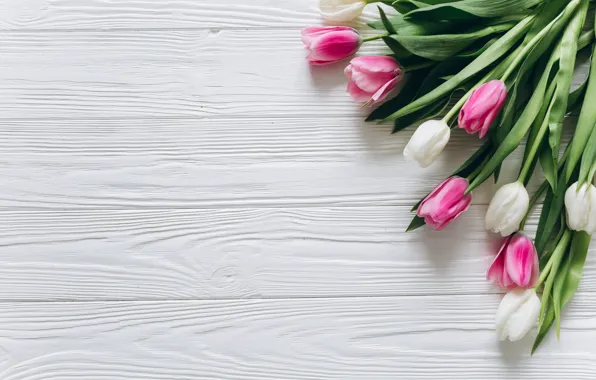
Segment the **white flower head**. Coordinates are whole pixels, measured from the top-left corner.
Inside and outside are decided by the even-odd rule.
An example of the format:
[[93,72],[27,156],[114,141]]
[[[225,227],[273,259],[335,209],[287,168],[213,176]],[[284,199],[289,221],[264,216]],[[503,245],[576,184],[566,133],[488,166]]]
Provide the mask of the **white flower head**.
[[319,9],[323,18],[329,21],[336,22],[348,22],[360,16],[364,8],[368,3],[364,0],[319,0]]
[[507,236],[518,230],[521,222],[527,213],[529,206],[529,196],[527,191],[523,184],[518,182],[514,182],[503,186],[496,192],[490,203],[485,219],[485,223],[486,229],[497,233],[501,233],[502,236]]
[[425,122],[419,126],[406,146],[403,153],[406,160],[415,162],[421,167],[426,168],[436,160],[447,144],[450,138],[450,127],[443,121],[435,120],[431,120]]

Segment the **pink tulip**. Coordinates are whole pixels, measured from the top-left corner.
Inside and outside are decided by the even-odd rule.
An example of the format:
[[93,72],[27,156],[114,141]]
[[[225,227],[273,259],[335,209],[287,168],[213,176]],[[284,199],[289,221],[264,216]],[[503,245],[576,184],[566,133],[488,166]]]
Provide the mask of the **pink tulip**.
[[425,220],[425,223],[431,226],[436,230],[442,229],[468,209],[472,199],[472,194],[464,194],[469,184],[468,180],[464,178],[455,176],[449,178],[436,187],[431,194],[427,196],[418,208],[417,215]]
[[363,56],[352,59],[344,71],[349,79],[347,91],[355,101],[363,102],[368,105],[382,101],[399,83],[403,77],[403,71],[398,63],[394,58],[387,56]]
[[482,138],[486,135],[491,125],[502,109],[505,103],[507,95],[507,90],[505,84],[499,80],[494,80],[486,83],[474,91],[460,111],[458,121],[459,128],[463,128],[470,134],[474,134],[479,133],[479,137]]
[[329,27],[309,27],[302,30],[302,40],[308,51],[307,60],[313,65],[321,65],[330,64],[346,58],[356,53],[363,41],[362,37],[353,28],[341,26],[331,26]]
[[539,261],[536,249],[529,237],[522,233],[518,232],[506,238],[501,247],[487,274],[487,279],[504,289],[512,289],[517,287],[529,289],[535,285],[539,274]]

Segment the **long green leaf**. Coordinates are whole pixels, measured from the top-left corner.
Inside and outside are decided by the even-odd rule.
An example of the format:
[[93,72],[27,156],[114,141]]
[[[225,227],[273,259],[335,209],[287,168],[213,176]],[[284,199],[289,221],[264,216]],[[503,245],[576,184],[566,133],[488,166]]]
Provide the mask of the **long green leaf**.
[[584,232],[574,232],[573,234],[570,248],[563,265],[555,280],[553,291],[553,299],[556,327],[556,332],[557,338],[560,338],[560,314],[561,310],[571,299],[577,290],[583,270],[589,247],[591,236]]
[[540,315],[540,321],[544,321],[546,314],[548,305],[552,296],[552,293],[555,280],[559,274],[559,267],[566,252],[571,238],[571,230],[566,230],[558,244],[550,259],[552,266],[544,285]]
[[534,16],[529,16],[520,22],[500,39],[461,71],[449,80],[436,88],[436,89],[395,112],[384,120],[394,120],[425,107],[428,104],[448,94],[469,78],[485,69],[500,58],[504,54],[511,49],[529,27]]
[[575,131],[574,136],[571,142],[571,147],[570,156],[567,162],[565,170],[565,176],[568,181],[571,178],[576,166],[579,161],[588,140],[592,132],[596,118],[596,107],[593,106],[596,104],[596,65],[594,62],[594,54],[592,54],[592,61],[590,69],[590,76],[588,80],[588,84],[584,100]]
[[559,69],[554,80],[557,84],[552,107],[548,115],[549,137],[549,143],[552,153],[552,164],[554,165],[558,159],[563,122],[564,117],[567,111],[570,90],[574,73],[576,57],[578,48],[578,40],[587,15],[589,2],[584,0],[564,32],[560,43],[558,47],[559,55]]
[[420,8],[409,12],[406,16],[407,19],[430,20],[434,21],[455,20],[471,20],[479,18],[491,18],[519,13],[524,10],[531,8],[543,2],[543,0],[492,0],[488,2],[485,0],[464,0],[445,4],[441,4]]
[[388,37],[396,41],[407,50],[412,53],[421,57],[437,61],[442,61],[455,55],[466,48],[479,39],[495,34],[503,33],[511,29],[516,23],[509,22],[497,25],[482,27],[472,32],[459,34],[448,34],[424,36],[393,34]]
[[588,140],[581,159],[580,169],[578,181],[581,184],[586,183],[592,183],[592,177],[590,177],[590,173],[596,161],[596,122],[590,136]]
[[[427,35],[447,33],[447,32],[458,29],[458,25],[455,23],[442,23],[406,20],[404,19],[404,15],[400,14],[388,18],[389,21],[398,34],[411,35]],[[371,28],[379,30],[386,30],[386,29],[381,19],[380,21],[375,21],[368,24]]]

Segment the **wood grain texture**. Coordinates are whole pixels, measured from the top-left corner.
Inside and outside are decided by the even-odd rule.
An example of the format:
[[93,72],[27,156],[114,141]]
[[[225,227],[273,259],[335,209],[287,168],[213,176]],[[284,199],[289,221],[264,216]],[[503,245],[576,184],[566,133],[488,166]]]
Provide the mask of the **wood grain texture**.
[[[0,300],[139,300],[251,298],[279,298],[415,295],[487,294],[498,292],[484,277],[498,243],[485,232],[481,222],[485,207],[474,207],[459,221],[440,233],[424,229],[408,234],[403,233],[410,221],[408,207],[357,207],[282,209],[235,209],[100,211],[0,211]],[[596,262],[589,258],[582,282],[582,291],[596,292]],[[528,231],[535,229],[536,216],[529,221]]]
[[[118,209],[143,208],[301,207],[349,205],[413,205],[467,159],[480,143],[478,139],[461,131],[454,131],[448,150],[430,168],[423,170],[403,160],[402,151],[412,133],[411,129],[391,137],[389,127],[368,124],[357,118],[342,117],[334,119],[259,118],[203,120],[138,120],[0,121],[0,177],[5,179],[0,197],[0,208],[55,209],[107,208]],[[506,183],[515,179],[522,151],[518,150],[505,164],[501,182]],[[490,182],[474,193],[474,204],[487,204],[497,187]],[[537,179],[530,188],[536,188]]]
[[[225,0],[207,1],[185,0],[166,1],[144,0],[1,0],[0,5],[0,29],[17,30],[54,29],[68,30],[85,29],[128,29],[137,30],[141,29],[188,28],[196,29],[215,28],[299,28],[322,21],[319,16],[316,5],[316,0]],[[367,7],[362,18],[352,25],[361,28],[367,21],[379,19],[375,5]]]
[[[260,116],[324,117],[353,116],[364,118],[368,112],[359,108],[346,93],[345,62],[326,67],[310,68],[306,60],[299,29],[283,30],[273,33],[268,30],[247,30],[195,31],[191,30],[127,31],[1,32],[0,40],[0,119],[141,118],[170,117],[211,117],[232,116],[242,118]],[[360,50],[362,55],[387,51],[376,41]]]
[[352,380],[427,379],[433,377],[456,380],[475,379],[500,380],[504,379],[555,380],[566,378],[590,380],[596,376],[594,339],[596,324],[594,318],[596,299],[593,294],[582,294],[575,299],[562,327],[562,343],[550,338],[537,355],[529,357],[530,336],[516,344],[498,343],[493,330],[494,311],[498,302],[498,296],[418,297],[398,297],[330,299],[159,302],[37,303],[0,303],[0,348],[0,377],[4,380],[70,379],[169,380],[211,379],[232,380],[306,380],[337,379]]

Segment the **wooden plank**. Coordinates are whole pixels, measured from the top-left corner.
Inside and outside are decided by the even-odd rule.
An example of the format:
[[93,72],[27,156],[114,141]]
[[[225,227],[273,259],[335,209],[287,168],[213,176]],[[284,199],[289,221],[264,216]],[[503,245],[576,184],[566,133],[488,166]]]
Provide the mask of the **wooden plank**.
[[[423,229],[407,234],[403,233],[410,220],[407,207],[375,207],[166,210],[0,211],[0,300],[140,300],[299,297],[481,294],[498,292],[497,288],[485,281],[485,274],[499,242],[484,231],[482,223],[485,207],[473,207],[463,218],[442,232]],[[585,291],[596,292],[596,262],[591,255],[586,265],[581,287]],[[529,232],[535,229],[537,220],[535,215],[529,222]]]
[[[448,149],[434,165],[424,170],[403,160],[402,151],[412,133],[411,129],[391,137],[389,127],[365,123],[358,119],[342,117],[333,120],[310,118],[305,119],[283,118],[273,120],[266,118],[199,120],[94,120],[0,121],[0,177],[4,178],[0,201],[0,208],[56,209],[107,208],[119,209],[142,208],[302,207],[341,205],[413,205],[466,159],[480,144],[479,139],[455,130]],[[502,184],[515,179],[521,157],[521,150],[513,154],[503,170]],[[496,187],[490,182],[474,193],[474,204],[487,204]]]
[[[260,116],[324,116],[356,116],[364,118],[370,110],[363,110],[346,95],[347,80],[343,72],[346,62],[328,67],[310,68],[305,59],[306,52],[300,40],[300,29],[272,31],[268,30],[224,30],[219,32],[186,30],[170,31],[150,31],[4,32],[0,36],[0,119],[139,118],[172,117],[211,117],[232,116],[242,118]],[[362,49],[361,54],[388,52],[376,41]]]
[[[298,28],[320,21],[315,0],[261,0],[257,1],[235,0],[200,1],[190,0],[162,1],[146,0],[3,0],[0,4],[0,29],[16,30],[57,29],[67,30],[84,29],[149,29],[182,28],[204,29],[209,28]],[[352,25],[359,27],[364,26],[366,22],[378,18],[376,6],[368,6],[363,17]]]
[[493,328],[493,320],[498,301],[498,296],[352,298],[344,299],[253,300],[166,302],[0,303],[1,358],[0,377],[4,380],[68,379],[174,380],[207,379],[238,380],[323,380],[330,379],[361,380],[426,379],[433,377],[449,380],[474,379],[499,380],[505,379],[552,380],[566,379],[591,380],[596,376],[595,352],[595,296],[583,294],[577,298],[563,323],[561,344],[550,338],[533,358],[529,356],[530,336],[515,344],[498,343]]

